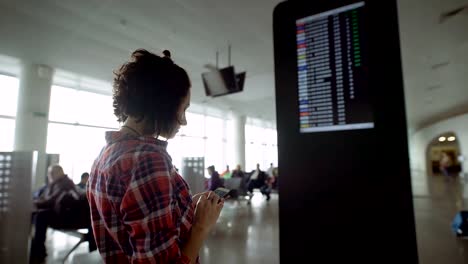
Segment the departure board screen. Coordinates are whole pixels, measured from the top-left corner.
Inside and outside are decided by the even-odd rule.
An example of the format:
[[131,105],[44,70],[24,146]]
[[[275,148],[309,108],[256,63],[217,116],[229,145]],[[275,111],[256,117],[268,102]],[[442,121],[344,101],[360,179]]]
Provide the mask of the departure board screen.
[[306,17],[296,20],[297,60],[300,132],[305,133],[344,130],[369,129],[374,127],[373,113],[371,108],[368,81],[367,38],[363,23],[366,12],[364,1],[356,3]]

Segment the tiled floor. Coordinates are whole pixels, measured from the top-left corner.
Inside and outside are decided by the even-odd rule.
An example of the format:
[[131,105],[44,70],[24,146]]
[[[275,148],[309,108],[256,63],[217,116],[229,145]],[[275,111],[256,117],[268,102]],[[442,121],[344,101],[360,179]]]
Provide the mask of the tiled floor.
[[[200,257],[203,264],[265,263],[272,264],[279,263],[278,196],[273,194],[271,201],[266,202],[260,193],[256,193],[252,199],[250,206],[244,201],[236,202],[234,201],[226,203],[216,227],[200,252]],[[62,263],[63,258],[69,250],[78,242],[77,238],[71,237],[60,232],[49,230],[47,245],[49,256],[46,264],[55,264]],[[91,254],[87,253],[87,244],[83,243],[69,258],[68,263],[102,263],[96,251]]]
[[[202,264],[261,263],[275,264],[279,262],[278,225],[278,197],[274,195],[271,201],[267,202],[258,192],[254,197],[251,204],[232,202],[226,204],[216,228],[200,253]],[[427,177],[421,173],[413,172],[413,188],[420,264],[468,264],[468,240],[457,239],[451,232],[450,224],[456,212],[463,208],[468,209],[468,184],[461,180],[447,182],[441,177]],[[49,236],[48,245],[50,258],[47,263],[61,263],[61,260],[66,253],[78,240],[56,231]],[[101,263],[99,256],[96,252],[92,254],[87,253],[87,245],[83,244],[70,258],[69,263]]]
[[468,209],[468,185],[465,181],[458,179],[446,182],[443,177],[439,176],[426,177],[423,173],[413,172],[413,191],[418,245],[420,264],[446,264],[444,263],[456,264],[468,263],[468,240],[456,238],[451,231],[450,225],[457,211],[464,209]]

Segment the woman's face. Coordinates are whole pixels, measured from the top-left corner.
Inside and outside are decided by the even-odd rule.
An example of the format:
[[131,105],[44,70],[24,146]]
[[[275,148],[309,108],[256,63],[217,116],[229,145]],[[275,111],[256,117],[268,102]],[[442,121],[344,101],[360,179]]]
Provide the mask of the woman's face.
[[186,126],[187,122],[185,113],[187,109],[190,105],[191,94],[189,89],[187,96],[184,97],[181,104],[178,109],[177,114],[176,126],[171,135],[168,135],[167,139],[169,139],[174,138],[177,133],[178,133],[181,126]]

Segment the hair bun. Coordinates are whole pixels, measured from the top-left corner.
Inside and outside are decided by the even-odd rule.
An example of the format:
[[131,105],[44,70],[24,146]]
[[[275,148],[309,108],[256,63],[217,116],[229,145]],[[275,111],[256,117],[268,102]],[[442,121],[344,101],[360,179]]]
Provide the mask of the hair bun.
[[165,50],[163,51],[164,57],[166,57],[170,59],[171,58],[171,54],[169,50]]

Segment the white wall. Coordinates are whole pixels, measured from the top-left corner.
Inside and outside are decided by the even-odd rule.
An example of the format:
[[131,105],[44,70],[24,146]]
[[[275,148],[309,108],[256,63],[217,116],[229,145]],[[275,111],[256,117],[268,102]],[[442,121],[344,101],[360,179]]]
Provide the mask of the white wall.
[[446,132],[454,132],[456,135],[460,145],[461,153],[466,158],[462,165],[464,173],[468,173],[468,113],[463,115],[458,116],[444,120],[419,130],[410,136],[410,154],[411,168],[415,170],[426,170],[426,149],[431,140]]

